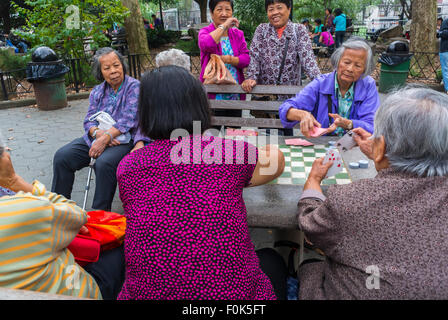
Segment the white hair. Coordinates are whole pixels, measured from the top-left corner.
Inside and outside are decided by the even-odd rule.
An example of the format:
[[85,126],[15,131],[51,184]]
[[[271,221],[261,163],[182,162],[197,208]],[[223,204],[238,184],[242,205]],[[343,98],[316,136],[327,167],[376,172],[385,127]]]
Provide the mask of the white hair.
[[163,66],[174,65],[185,68],[189,71],[190,71],[190,58],[186,53],[181,50],[177,49],[170,49],[168,50],[158,53],[155,59],[156,67],[158,68]]
[[361,77],[363,78],[371,74],[375,68],[375,64],[373,55],[372,50],[370,46],[367,41],[359,37],[350,37],[347,41],[343,42],[341,46],[335,50],[330,59],[332,65],[334,69],[337,69],[340,61],[346,49],[361,50],[366,50],[367,54],[365,65],[365,69]]
[[406,172],[423,176],[448,176],[448,95],[427,88],[415,85],[396,90],[388,95],[376,113],[374,124],[374,137],[384,136],[386,147],[386,153],[390,166],[401,172]]

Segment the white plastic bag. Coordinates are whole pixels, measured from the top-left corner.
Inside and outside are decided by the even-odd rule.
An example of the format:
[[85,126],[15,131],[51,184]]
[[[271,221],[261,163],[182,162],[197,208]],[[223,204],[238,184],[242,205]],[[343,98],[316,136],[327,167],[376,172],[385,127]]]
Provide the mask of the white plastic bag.
[[[109,114],[103,111],[99,111],[93,115],[89,118],[89,121],[96,121],[99,123],[98,128],[101,130],[105,130],[103,131],[110,129],[116,122]],[[114,139],[118,140],[121,144],[125,144],[130,142],[131,136],[129,132],[125,133],[127,134],[122,134]]]

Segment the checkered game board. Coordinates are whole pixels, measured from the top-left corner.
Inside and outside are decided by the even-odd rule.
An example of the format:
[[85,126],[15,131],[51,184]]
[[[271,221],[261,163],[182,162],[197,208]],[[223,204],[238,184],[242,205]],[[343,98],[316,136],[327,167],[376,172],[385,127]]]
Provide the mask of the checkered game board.
[[[285,169],[281,176],[269,183],[271,184],[292,185],[304,185],[310,172],[315,159],[325,156],[327,145],[317,145],[305,147],[298,146],[280,145],[279,148],[283,152],[285,159]],[[322,180],[322,185],[341,184],[346,184],[351,183],[351,179],[345,165],[343,171],[330,178]]]

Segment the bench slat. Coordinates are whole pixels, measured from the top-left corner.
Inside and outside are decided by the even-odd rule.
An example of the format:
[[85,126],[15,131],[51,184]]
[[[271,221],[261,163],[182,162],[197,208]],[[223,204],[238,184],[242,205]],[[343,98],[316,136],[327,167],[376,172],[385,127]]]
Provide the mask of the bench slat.
[[252,118],[229,117],[212,117],[212,125],[218,125],[218,126],[222,125],[232,127],[248,127],[269,128],[283,128],[282,123],[281,125],[281,120],[277,119]]
[[[295,95],[303,89],[303,86],[289,86],[281,85],[277,86],[273,85],[258,85],[254,87],[251,93],[252,94],[269,95],[273,94],[286,95]],[[207,93],[229,93],[246,94],[246,92],[242,89],[240,85],[222,85],[208,84],[204,86]]]
[[229,100],[209,100],[211,109],[218,109],[241,110],[249,110],[270,111],[274,111],[278,112],[280,106],[282,102],[278,101],[251,101]]

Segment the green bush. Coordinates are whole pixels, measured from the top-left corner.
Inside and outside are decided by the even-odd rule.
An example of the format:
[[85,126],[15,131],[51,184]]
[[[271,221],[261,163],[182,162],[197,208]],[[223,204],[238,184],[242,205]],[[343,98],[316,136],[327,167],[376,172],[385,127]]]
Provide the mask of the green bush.
[[439,81],[441,81],[443,77],[442,74],[442,70],[440,69],[439,68],[436,72],[436,79]]
[[31,61],[31,56],[30,54],[22,55],[18,55],[14,53],[11,53],[10,50],[1,49],[0,52],[0,70],[5,71],[15,70],[20,69],[26,68],[27,64],[27,63]]
[[200,52],[197,41],[195,40],[191,40],[187,41],[178,41],[176,44],[175,48],[181,50],[194,56],[194,55],[198,55],[201,53]]
[[157,28],[153,29],[147,29],[146,31],[148,43],[149,48],[157,48],[165,44],[170,43],[177,42],[179,39],[181,35],[181,31],[164,30],[160,28]]

